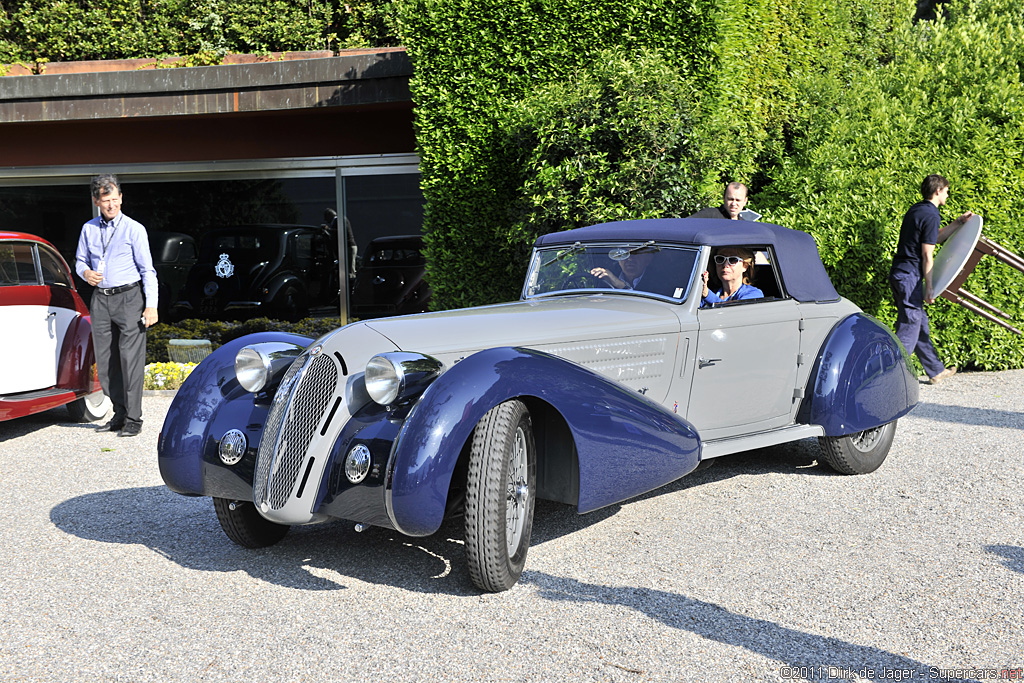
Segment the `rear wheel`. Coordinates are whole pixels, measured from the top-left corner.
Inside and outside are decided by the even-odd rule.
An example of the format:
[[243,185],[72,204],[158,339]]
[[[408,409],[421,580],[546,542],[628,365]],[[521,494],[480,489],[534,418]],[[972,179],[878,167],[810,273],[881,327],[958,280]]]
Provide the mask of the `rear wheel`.
[[252,502],[213,498],[214,506],[219,523],[227,536],[234,542],[240,546],[253,549],[271,546],[282,540],[291,527],[269,521],[261,516]]
[[819,443],[825,463],[835,471],[845,474],[863,474],[873,472],[881,466],[887,456],[895,433],[897,421],[895,420],[879,427],[839,437],[819,437]]
[[465,503],[465,542],[470,575],[475,585],[485,591],[497,592],[509,589],[517,582],[524,568],[532,530],[536,485],[536,450],[530,415],[522,402],[514,400],[499,405],[488,412],[474,430],[471,440]]
[[83,423],[97,421],[104,417],[109,411],[112,405],[110,399],[100,390],[71,402],[66,406],[69,416],[72,421]]

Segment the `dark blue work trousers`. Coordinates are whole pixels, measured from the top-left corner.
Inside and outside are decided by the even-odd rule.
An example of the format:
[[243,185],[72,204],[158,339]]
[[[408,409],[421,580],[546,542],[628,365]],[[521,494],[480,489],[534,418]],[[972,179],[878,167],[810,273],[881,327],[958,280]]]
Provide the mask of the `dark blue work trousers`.
[[890,272],[889,283],[893,293],[897,310],[897,319],[895,327],[895,333],[909,353],[916,354],[929,377],[935,377],[945,369],[930,338],[929,321],[924,308],[923,285],[922,278],[916,267],[912,272],[896,267]]

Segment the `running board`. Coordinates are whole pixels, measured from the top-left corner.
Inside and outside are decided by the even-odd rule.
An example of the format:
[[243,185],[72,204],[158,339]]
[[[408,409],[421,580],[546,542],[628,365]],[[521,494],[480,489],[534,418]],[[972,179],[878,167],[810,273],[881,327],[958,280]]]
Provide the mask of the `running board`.
[[31,402],[59,397],[63,398],[70,394],[74,395],[73,391],[66,389],[52,387],[47,389],[36,390],[0,396],[0,401],[7,403],[12,403]]
[[767,447],[811,437],[819,437],[824,435],[824,429],[818,425],[805,425],[801,424],[739,437],[724,438],[706,441],[702,443],[701,458],[703,460],[755,449]]

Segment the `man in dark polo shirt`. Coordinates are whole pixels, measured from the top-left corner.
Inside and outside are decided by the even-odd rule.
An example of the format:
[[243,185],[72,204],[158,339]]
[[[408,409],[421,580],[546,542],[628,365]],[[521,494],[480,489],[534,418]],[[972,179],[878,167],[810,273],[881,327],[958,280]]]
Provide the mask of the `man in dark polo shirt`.
[[899,240],[889,276],[889,281],[897,308],[896,334],[909,353],[916,353],[924,368],[930,383],[935,384],[957,372],[956,366],[947,367],[939,360],[937,352],[930,338],[929,321],[923,305],[934,303],[935,299],[932,287],[932,270],[935,245],[944,241],[973,215],[969,210],[942,229],[939,208],[947,203],[949,192],[949,181],[941,175],[933,174],[925,178],[921,186],[922,200],[911,207],[903,219]]
[[731,182],[725,186],[723,193],[723,202],[721,206],[705,208],[689,216],[691,218],[716,218],[736,220],[744,220],[740,215],[748,202],[748,189],[743,183]]

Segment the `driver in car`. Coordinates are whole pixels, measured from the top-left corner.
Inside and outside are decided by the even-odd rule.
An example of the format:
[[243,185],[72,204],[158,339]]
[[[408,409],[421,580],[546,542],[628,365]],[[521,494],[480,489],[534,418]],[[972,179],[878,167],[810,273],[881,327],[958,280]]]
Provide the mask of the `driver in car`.
[[641,284],[644,275],[655,254],[652,250],[644,252],[630,252],[626,258],[618,261],[620,269],[619,275],[615,275],[605,268],[601,267],[594,268],[590,271],[592,275],[608,286],[617,289],[631,289],[635,290],[644,289]]

